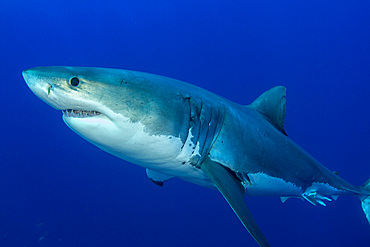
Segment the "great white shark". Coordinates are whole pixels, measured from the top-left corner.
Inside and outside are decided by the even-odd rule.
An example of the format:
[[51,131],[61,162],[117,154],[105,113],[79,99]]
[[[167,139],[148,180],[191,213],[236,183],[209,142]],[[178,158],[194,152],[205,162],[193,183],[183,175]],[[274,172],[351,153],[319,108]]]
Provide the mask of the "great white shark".
[[302,198],[314,205],[323,205],[341,195],[357,195],[361,201],[363,210],[370,224],[370,179],[362,186],[354,186],[325,167],[289,138],[284,129],[284,122],[286,110],[286,89],[282,86],[275,87],[265,92],[249,105],[240,105],[196,86],[177,80],[162,76],[146,73],[126,70],[82,67],[59,67],[39,67],[23,71],[23,76],[28,86],[38,97],[51,106],[63,112],[63,121],[76,133],[101,149],[120,158],[145,168],[148,176],[155,184],[162,185],[167,180],[174,177],[202,186],[218,189],[227,201],[245,227],[260,246],[269,246],[268,242],[252,216],[244,200],[244,195],[253,196],[279,196],[283,201],[291,197]]

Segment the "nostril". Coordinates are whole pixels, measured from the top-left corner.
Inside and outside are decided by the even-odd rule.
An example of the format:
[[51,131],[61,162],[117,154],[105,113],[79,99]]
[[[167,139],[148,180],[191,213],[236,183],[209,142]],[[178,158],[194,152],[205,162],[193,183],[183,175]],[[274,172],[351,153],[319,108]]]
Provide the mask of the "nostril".
[[48,90],[48,94],[49,96],[52,86],[53,85],[49,85]]

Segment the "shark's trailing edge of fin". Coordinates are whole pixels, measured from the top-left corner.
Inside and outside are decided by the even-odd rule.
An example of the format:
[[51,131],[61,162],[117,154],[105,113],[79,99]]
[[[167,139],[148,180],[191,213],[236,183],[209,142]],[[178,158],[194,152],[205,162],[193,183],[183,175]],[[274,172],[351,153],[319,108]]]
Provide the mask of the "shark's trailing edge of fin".
[[210,178],[227,201],[242,223],[252,236],[256,240],[260,246],[265,247],[270,246],[267,240],[255,221],[244,200],[244,188],[238,179],[236,175],[232,173],[229,169],[216,162],[212,161],[208,158],[202,164],[201,168]]
[[363,188],[364,188],[368,191],[369,195],[364,198],[361,200],[362,208],[364,212],[369,223],[370,224],[370,179],[368,180],[367,180],[363,186]]

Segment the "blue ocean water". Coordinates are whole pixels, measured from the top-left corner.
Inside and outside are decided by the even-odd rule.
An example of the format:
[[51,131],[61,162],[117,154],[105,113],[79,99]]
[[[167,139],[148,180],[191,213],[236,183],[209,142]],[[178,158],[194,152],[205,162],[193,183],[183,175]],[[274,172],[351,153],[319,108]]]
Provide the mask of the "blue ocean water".
[[[257,246],[218,192],[174,179],[167,182],[163,188],[154,185],[146,177],[145,170],[116,158],[96,148],[71,132],[61,119],[61,113],[53,109],[34,96],[25,84],[21,75],[22,70],[37,66],[66,65],[124,68],[160,74],[193,83],[241,104],[248,104],[264,91],[276,85],[287,86],[287,112],[285,128],[290,137],[325,165],[353,184],[360,185],[370,177],[370,96],[370,1],[364,1],[173,1],[95,1],[39,1],[1,0],[0,7],[1,142],[0,154],[0,247],[69,246]],[[250,198],[245,199],[272,246],[370,246],[370,229],[356,197],[342,197],[322,208],[297,199],[291,199],[282,205],[279,198]]]

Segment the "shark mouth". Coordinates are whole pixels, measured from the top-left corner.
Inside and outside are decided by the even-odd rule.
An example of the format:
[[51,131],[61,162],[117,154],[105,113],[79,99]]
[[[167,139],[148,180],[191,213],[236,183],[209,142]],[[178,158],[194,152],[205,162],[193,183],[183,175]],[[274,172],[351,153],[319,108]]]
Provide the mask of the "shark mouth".
[[100,112],[96,111],[88,111],[82,110],[66,109],[67,110],[62,110],[64,116],[69,117],[81,118],[92,117],[102,114]]

